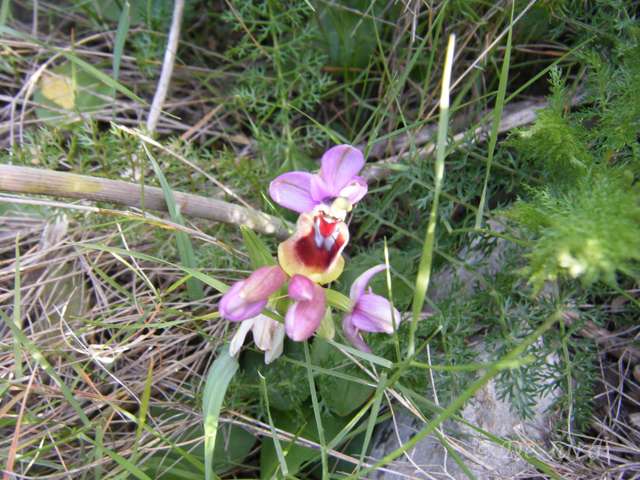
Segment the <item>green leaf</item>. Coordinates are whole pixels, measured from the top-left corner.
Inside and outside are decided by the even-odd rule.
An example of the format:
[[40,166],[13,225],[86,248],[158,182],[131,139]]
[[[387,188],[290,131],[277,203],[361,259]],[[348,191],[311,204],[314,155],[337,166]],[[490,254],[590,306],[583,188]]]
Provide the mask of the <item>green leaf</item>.
[[79,114],[91,113],[102,109],[109,103],[108,96],[111,90],[108,86],[91,74],[84,70],[76,71],[72,62],[66,62],[44,73],[34,93],[34,101],[42,107],[36,108],[36,115],[50,125],[58,126],[81,120]]
[[[321,397],[330,410],[340,416],[346,416],[362,405],[374,392],[374,388],[348,379],[325,375],[320,375],[317,381]],[[329,368],[335,364],[337,371],[345,371],[337,366],[349,364],[349,358],[320,338],[314,339],[312,357],[315,364]],[[355,367],[348,369],[348,373],[357,379],[371,380],[360,368]]]
[[[172,221],[182,226],[185,226],[184,220],[181,214],[170,187],[154,157],[144,144],[143,146],[151,163],[161,185]],[[184,265],[189,268],[197,268],[197,264],[190,237],[187,233],[175,231],[175,235],[178,249],[181,260]],[[198,279],[192,277],[186,281],[189,298],[191,302],[196,302],[202,299],[204,295],[202,284]]]
[[243,374],[239,381],[243,385],[251,385],[254,391],[258,389],[261,382],[259,377],[265,377],[268,391],[270,407],[280,410],[295,410],[307,400],[310,394],[310,389],[306,377],[306,371],[302,362],[304,353],[300,342],[294,342],[285,337],[283,355],[275,361],[268,365],[264,364],[264,353],[251,349],[245,350],[241,358],[242,370]]
[[244,225],[240,227],[247,250],[250,257],[253,268],[256,269],[266,266],[276,265],[277,263],[273,257],[272,253],[268,249],[255,233],[255,232]]
[[28,42],[34,43],[48,50],[51,50],[71,61],[84,70],[106,84],[114,88],[128,97],[147,106],[148,104],[130,90],[114,80],[90,64],[80,59],[76,56],[64,50],[54,48],[49,45],[19,31],[6,26],[0,26],[0,33],[4,33]]
[[208,374],[203,394],[203,416],[205,440],[205,474],[206,480],[210,480],[217,477],[213,471],[213,459],[219,420],[219,416],[229,383],[235,374],[239,367],[237,357],[229,355],[228,345],[221,349],[219,357],[213,362]]
[[[309,402],[301,409],[302,417],[301,419],[295,411],[283,411],[271,408],[271,417],[276,428],[288,432],[297,437],[318,443],[319,439],[318,430],[312,406]],[[281,444],[285,453],[289,475],[295,475],[305,463],[319,459],[321,454],[317,450],[281,440]],[[261,473],[260,478],[265,479],[271,478],[277,472],[279,463],[274,444],[268,441],[262,443],[260,462]],[[322,418],[322,429],[326,438],[330,439],[337,435],[349,422],[349,417],[330,416]]]
[[[177,437],[173,439],[172,444],[188,445],[188,454],[183,450],[175,446],[167,451],[163,449],[144,460],[141,470],[152,478],[160,480],[191,480],[204,478],[205,448],[204,443],[200,440],[205,436],[202,424],[198,424],[186,430]],[[213,465],[215,474],[220,475],[237,466],[239,462],[250,453],[256,441],[256,437],[246,429],[238,425],[226,423],[219,426],[216,437],[224,438],[224,441],[216,442],[213,457]],[[185,423],[189,423],[188,415],[180,411],[170,410],[162,413],[161,418],[170,418],[174,421],[180,418],[184,418]]]
[[[142,14],[143,10],[142,8],[130,8],[129,1],[124,2],[123,0],[96,0],[91,3],[91,8],[95,8],[96,13],[101,16],[107,21],[114,22],[122,19],[123,14],[126,10],[128,17],[130,13],[130,22],[136,25],[144,23],[144,18]],[[146,2],[137,2],[133,4],[137,7],[136,3],[147,3]]]

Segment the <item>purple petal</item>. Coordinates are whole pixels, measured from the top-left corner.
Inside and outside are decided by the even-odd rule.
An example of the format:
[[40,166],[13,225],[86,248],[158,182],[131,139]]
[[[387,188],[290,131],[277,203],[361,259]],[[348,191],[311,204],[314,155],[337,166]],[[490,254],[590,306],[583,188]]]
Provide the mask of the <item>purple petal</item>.
[[245,284],[244,280],[233,285],[222,297],[219,304],[219,310],[221,318],[236,322],[246,320],[254,317],[262,311],[268,302],[268,298],[259,301],[249,302],[244,299],[240,296],[240,292]]
[[358,174],[365,164],[365,160],[363,154],[357,149],[349,145],[340,145],[330,149],[322,156],[322,178],[333,194],[332,196],[338,197],[343,188],[349,184]]
[[294,341],[302,341],[311,337],[318,328],[322,320],[326,308],[327,300],[324,291],[320,286],[313,284],[313,294],[311,300],[295,302],[288,310],[285,316],[285,327],[287,335]]
[[284,207],[297,212],[302,213],[312,210],[319,202],[315,201],[311,195],[311,184],[312,178],[316,175],[306,172],[299,172],[291,172],[281,175],[272,181],[270,185],[270,195],[275,202]]
[[310,183],[310,193],[313,199],[315,199],[318,203],[322,202],[326,199],[338,196],[330,187],[319,175],[314,175]]
[[368,186],[366,182],[362,177],[356,176],[356,177],[344,187],[343,187],[339,193],[339,196],[348,198],[351,202],[354,205],[362,199],[366,194],[368,190]]
[[315,284],[310,279],[303,275],[298,274],[294,274],[289,284],[288,291],[289,296],[292,300],[299,301],[309,301],[313,299]]
[[393,323],[395,318],[396,329],[400,322],[401,317],[397,309],[393,308],[393,318],[391,313],[392,309],[389,300],[376,294],[365,294],[360,297],[357,303],[352,314],[352,323],[360,330],[370,332],[382,332],[390,334],[394,331]]
[[272,265],[259,268],[254,271],[244,283],[242,289],[239,293],[239,296],[248,302],[252,302],[265,299],[276,292],[286,283],[288,276],[279,265]]
[[352,285],[350,291],[350,296],[351,300],[357,302],[364,293],[367,285],[371,278],[376,274],[382,271],[387,269],[387,265],[382,264],[371,268],[366,271],[357,278]]
[[359,350],[367,353],[371,353],[371,351],[362,338],[358,330],[352,322],[352,314],[346,314],[343,316],[342,323],[343,332],[349,342],[352,346]]

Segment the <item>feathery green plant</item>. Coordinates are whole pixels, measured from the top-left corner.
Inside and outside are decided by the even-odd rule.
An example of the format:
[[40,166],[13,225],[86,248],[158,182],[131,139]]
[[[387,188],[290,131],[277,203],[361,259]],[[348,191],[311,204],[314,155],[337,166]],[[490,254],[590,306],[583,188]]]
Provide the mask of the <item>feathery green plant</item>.
[[259,1],[233,0],[231,4],[232,8],[225,12],[224,19],[234,24],[235,32],[246,32],[228,52],[230,57],[251,65],[245,72],[230,93],[240,111],[246,115],[245,121],[258,143],[262,153],[274,172],[279,168],[283,171],[299,169],[306,163],[299,144],[311,146],[324,141],[324,134],[310,122],[301,123],[293,121],[300,111],[311,114],[332,82],[329,76],[321,71],[326,58],[319,42],[317,25],[313,18],[314,12],[305,0],[283,2],[275,0]]
[[[632,99],[640,84],[640,48],[624,48],[624,44],[618,44],[619,57],[611,59],[591,48],[585,55],[587,81],[585,87],[589,104],[575,113],[570,111],[567,103],[569,93],[559,68],[551,72],[552,94],[548,108],[537,112],[537,119],[533,126],[515,131],[508,144],[515,148],[521,158],[532,161],[547,183],[545,187],[529,188],[527,196],[520,199],[512,210],[505,210],[505,214],[535,235],[532,250],[528,255],[530,262],[522,271],[537,288],[541,288],[544,281],[555,279],[559,274],[581,279],[587,286],[601,279],[615,284],[617,271],[637,280],[640,255],[640,189],[637,184],[640,129],[638,103]],[[632,29],[627,33],[635,39],[638,33]]]

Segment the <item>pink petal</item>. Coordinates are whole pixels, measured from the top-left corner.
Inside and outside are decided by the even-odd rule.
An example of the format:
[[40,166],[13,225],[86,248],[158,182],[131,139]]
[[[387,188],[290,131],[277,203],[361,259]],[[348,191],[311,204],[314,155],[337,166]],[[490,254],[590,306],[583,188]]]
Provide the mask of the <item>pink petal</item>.
[[306,172],[297,172],[284,173],[272,181],[270,185],[270,195],[275,202],[284,207],[297,212],[302,213],[312,210],[319,202],[315,201],[311,194],[311,184],[312,178],[316,175]]
[[366,271],[357,278],[352,285],[350,291],[350,297],[353,301],[357,302],[364,293],[367,285],[371,278],[376,274],[382,271],[387,269],[386,265],[382,264],[371,268]]
[[385,298],[375,294],[365,294],[360,297],[357,303],[352,314],[352,323],[360,330],[370,332],[382,332],[390,334],[394,331],[393,321],[395,317],[396,329],[400,322],[401,316],[397,309],[393,308],[393,318],[391,312],[391,303]]
[[368,190],[368,186],[366,182],[362,177],[357,176],[344,187],[340,190],[339,196],[348,198],[351,202],[354,205],[362,199],[366,194]]
[[335,193],[327,183],[318,175],[314,175],[311,181],[310,188],[310,193],[313,198],[319,203],[320,203],[329,198],[337,197]]
[[352,323],[350,314],[346,314],[343,316],[342,323],[343,332],[349,342],[352,346],[359,350],[367,353],[371,353],[371,351],[362,338],[360,334],[358,329]]
[[302,341],[311,337],[318,328],[323,318],[327,302],[326,295],[320,286],[313,284],[313,294],[311,300],[307,301],[297,301],[289,308],[285,316],[285,327],[287,335],[294,341]]
[[245,284],[244,280],[233,285],[222,297],[219,304],[219,310],[221,318],[236,322],[246,320],[254,317],[262,311],[268,302],[268,298],[259,301],[249,302],[244,299],[240,296],[240,292]]
[[289,284],[288,291],[289,296],[292,300],[299,301],[308,301],[312,300],[314,293],[314,287],[315,285],[310,279],[303,275],[298,274],[294,274]]
[[365,164],[365,160],[363,154],[357,149],[349,145],[340,145],[330,149],[322,156],[322,178],[332,193],[332,197],[339,197],[342,189],[350,183],[358,174]]
[[279,265],[273,265],[260,268],[254,271],[245,282],[238,296],[248,302],[252,302],[265,299],[276,292],[286,283],[288,276]]

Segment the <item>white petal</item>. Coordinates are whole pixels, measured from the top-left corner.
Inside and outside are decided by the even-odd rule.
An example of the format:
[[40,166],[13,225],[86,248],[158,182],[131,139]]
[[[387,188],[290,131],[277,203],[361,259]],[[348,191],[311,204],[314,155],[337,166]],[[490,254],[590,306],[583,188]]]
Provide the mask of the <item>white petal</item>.
[[272,348],[273,336],[276,329],[280,323],[262,314],[254,319],[253,332],[253,338],[256,345],[260,350],[267,351]]
[[250,319],[241,322],[240,326],[238,327],[237,331],[229,345],[229,352],[231,356],[234,356],[240,349],[244,343],[247,334],[252,328],[254,323],[254,319]]
[[273,335],[272,348],[265,352],[265,364],[269,364],[276,359],[282,354],[285,334],[285,325],[275,322],[279,324],[278,325]]

